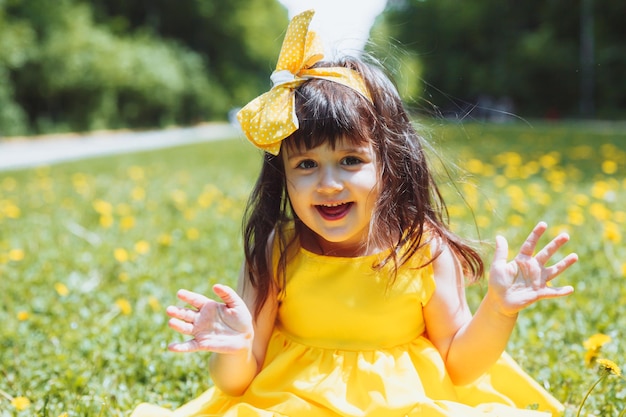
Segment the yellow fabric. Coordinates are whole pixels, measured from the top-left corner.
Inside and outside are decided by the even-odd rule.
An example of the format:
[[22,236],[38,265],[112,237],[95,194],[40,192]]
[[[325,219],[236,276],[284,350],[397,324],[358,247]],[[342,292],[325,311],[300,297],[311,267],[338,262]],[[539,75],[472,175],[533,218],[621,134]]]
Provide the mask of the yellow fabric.
[[256,98],[238,112],[237,117],[243,131],[249,140],[257,147],[275,155],[279,153],[281,141],[298,129],[299,125],[295,112],[295,88],[310,78],[320,78],[339,83],[354,89],[371,101],[371,98],[363,80],[358,73],[352,70],[340,67],[318,68],[309,68],[314,64],[322,59],[323,55],[321,43],[315,32],[309,30],[308,28],[315,11],[309,10],[294,17],[288,27],[283,43],[276,68],[271,77],[275,84],[270,91]]
[[[562,412],[563,406],[518,367],[506,353],[489,372],[470,386],[456,387],[450,381],[439,353],[425,336],[422,306],[427,303],[436,287],[431,268],[414,269],[420,262],[419,256],[400,270],[394,286],[388,286],[385,272],[371,270],[376,257],[350,258],[323,257],[300,249],[288,267],[286,293],[280,306],[275,329],[269,342],[266,359],[262,370],[241,397],[229,397],[214,387],[175,411],[168,411],[146,404],[137,408],[131,417],[169,416],[174,417],[220,416],[235,417],[267,417],[274,416],[307,417],[355,416],[378,417],[400,416],[421,417],[523,417],[556,416]],[[524,409],[535,404],[543,412]]]

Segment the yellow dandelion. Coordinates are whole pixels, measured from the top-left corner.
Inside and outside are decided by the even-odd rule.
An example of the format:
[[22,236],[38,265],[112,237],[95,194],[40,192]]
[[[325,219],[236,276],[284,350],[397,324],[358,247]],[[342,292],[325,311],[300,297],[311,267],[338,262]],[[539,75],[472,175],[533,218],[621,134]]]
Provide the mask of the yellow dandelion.
[[25,256],[25,254],[24,250],[20,249],[11,249],[8,254],[8,259],[11,261],[18,262],[23,260]]
[[495,161],[500,165],[519,166],[523,163],[522,157],[519,153],[515,152],[505,152],[500,154],[495,157]]
[[199,206],[203,208],[207,208],[211,206],[215,200],[220,194],[219,189],[213,186],[213,188],[205,189],[198,197],[197,202]]
[[618,166],[617,162],[616,162],[612,160],[606,160],[602,162],[601,167],[602,171],[606,174],[609,175],[614,174],[617,172]]
[[567,219],[568,223],[575,226],[579,226],[583,224],[584,224],[585,220],[584,214],[580,208],[576,206],[572,207],[570,207],[567,211]]
[[602,373],[611,374],[618,376],[622,375],[621,374],[621,370],[618,365],[614,362],[608,359],[605,359],[601,358],[596,360],[597,363],[599,367],[599,371]]
[[186,231],[186,235],[189,240],[198,240],[200,236],[200,232],[195,228],[190,228]]
[[130,315],[132,312],[132,307],[130,303],[127,299],[123,298],[118,298],[115,302],[115,304],[119,310],[120,310],[123,315]]
[[622,239],[622,235],[620,229],[620,228],[617,224],[610,222],[604,222],[604,239],[616,244],[620,243]]
[[221,215],[222,214],[232,213],[234,208],[235,208],[235,203],[233,199],[231,198],[224,198],[219,202],[218,211]]
[[172,237],[170,234],[162,233],[158,238],[158,244],[162,246],[170,246],[172,242]]
[[594,362],[598,358],[599,352],[598,350],[590,349],[585,352],[584,358],[584,362],[587,367],[591,367]]
[[14,398],[11,401],[11,405],[16,409],[19,411],[25,410],[25,409],[29,408],[31,404],[30,400],[27,397],[19,396]]
[[65,284],[58,282],[54,284],[54,287],[56,292],[62,297],[64,297],[68,295],[69,294],[69,290]]
[[171,197],[175,204],[179,209],[186,206],[187,200],[187,195],[184,191],[180,190],[175,190],[171,193]]
[[142,201],[145,199],[146,193],[144,188],[140,187],[134,187],[132,191],[131,192],[131,198],[136,201]]
[[590,205],[589,210],[590,214],[596,219],[600,221],[604,221],[609,219],[611,216],[611,212],[603,203],[599,203],[597,202]]
[[67,417],[69,416],[67,412],[62,412],[62,413],[57,416],[59,417]]
[[511,226],[518,227],[522,226],[526,223],[525,222],[524,218],[520,215],[514,214],[509,216],[507,221]]
[[28,311],[22,310],[17,313],[17,317],[18,321],[25,321],[29,319],[30,318],[30,314]]
[[476,218],[476,222],[478,227],[481,228],[486,228],[491,225],[491,219],[489,216],[483,215],[478,215]]
[[507,165],[505,168],[503,173],[506,178],[511,179],[517,179],[522,178],[522,170],[521,166],[515,165]]
[[625,277],[626,277],[626,262],[625,262],[624,263],[623,262],[621,266],[622,276]]
[[151,295],[148,299],[148,303],[153,312],[159,312],[161,309],[161,305],[159,301],[156,297],[152,296]]
[[495,186],[498,188],[503,188],[508,184],[508,180],[505,176],[501,175],[499,175],[495,177],[493,181]]
[[606,344],[612,341],[611,336],[602,333],[598,333],[593,335],[587,339],[583,343],[583,348],[590,350],[596,350],[600,348]]
[[13,219],[17,219],[21,217],[21,209],[14,203],[10,201],[5,201],[4,203],[4,207],[3,211],[5,216],[8,218]]
[[587,206],[589,203],[589,196],[585,194],[576,194],[573,199],[574,203],[578,205],[579,206]]
[[132,180],[137,181],[143,180],[145,176],[143,168],[138,166],[131,166],[127,171],[129,176]]
[[135,252],[142,255],[148,253],[150,250],[150,243],[144,240],[139,240],[141,241],[136,242],[134,246]]
[[76,173],[72,175],[72,182],[75,188],[81,188],[86,186],[87,184],[87,176],[83,173]]
[[129,255],[127,250],[123,248],[116,248],[114,251],[114,257],[117,261],[121,263],[126,262],[129,260]]
[[132,229],[135,225],[135,218],[131,216],[125,216],[120,219],[120,228],[123,230],[127,230]]
[[466,163],[465,166],[467,170],[468,171],[473,174],[480,174],[482,173],[484,169],[484,165],[482,161],[477,159],[471,158],[473,159],[469,159]]
[[99,199],[96,199],[92,204],[93,207],[96,212],[102,215],[106,215],[110,216],[112,213],[113,209],[111,204],[103,200]]
[[114,218],[110,215],[101,215],[99,221],[100,225],[104,228],[109,228],[112,226],[114,222]]
[[451,218],[455,218],[462,217],[466,213],[466,209],[464,206],[460,205],[452,205],[448,206],[448,212]]
[[185,219],[186,220],[190,221],[196,218],[196,210],[189,208],[187,208],[183,210],[183,216]]
[[610,191],[611,191],[609,184],[605,181],[596,181],[593,185],[591,189],[591,195],[596,199],[604,199],[605,195]]
[[543,168],[547,170],[551,169],[555,166],[560,162],[561,156],[558,152],[550,152],[550,153],[543,155],[539,158],[539,163]]
[[541,168],[539,163],[535,161],[531,161],[523,166],[522,166],[521,170],[521,174],[522,178],[526,179],[536,174],[540,171],[540,167]]

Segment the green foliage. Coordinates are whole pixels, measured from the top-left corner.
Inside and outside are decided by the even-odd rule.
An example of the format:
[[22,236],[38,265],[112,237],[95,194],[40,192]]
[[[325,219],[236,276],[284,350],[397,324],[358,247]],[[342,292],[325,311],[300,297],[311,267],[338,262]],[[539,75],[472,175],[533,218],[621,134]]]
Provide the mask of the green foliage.
[[[123,416],[142,400],[174,407],[196,396],[209,386],[206,368],[207,354],[168,354],[166,344],[179,337],[167,327],[164,306],[177,303],[174,292],[182,287],[209,294],[213,282],[234,283],[242,258],[240,222],[247,195],[255,180],[261,157],[247,142],[231,140],[143,153],[116,156],[19,171],[0,173],[0,346],[0,416],[28,415]],[[573,284],[577,292],[565,299],[544,301],[523,312],[507,349],[529,373],[566,405],[566,417],[573,417],[584,395],[597,378],[595,367],[585,367],[585,339],[602,332],[613,339],[602,348],[602,355],[626,367],[626,353],[622,344],[626,320],[622,310],[626,300],[626,249],[624,245],[626,216],[626,131],[622,125],[602,124],[542,125],[465,125],[428,126],[429,136],[455,183],[441,169],[439,178],[448,203],[453,228],[464,235],[491,242],[496,233],[502,233],[516,249],[538,219],[549,222],[551,235],[564,230],[572,235],[566,251],[576,251],[582,260],[555,281],[555,285]],[[591,394],[583,409],[591,415],[614,416],[625,407],[626,383],[607,377]],[[30,407],[19,413],[1,393],[30,399]],[[475,308],[486,287],[483,283],[469,288],[470,303]],[[485,258],[490,260],[492,245],[485,244]]]
[[[422,99],[434,103],[444,114],[463,115],[483,96],[494,99],[511,98],[515,105],[515,111],[523,116],[544,117],[580,116],[581,78],[585,73],[581,66],[581,12],[581,2],[572,3],[539,1],[509,2],[490,0],[460,4],[453,0],[424,1],[420,0],[389,0],[387,9],[378,23],[386,32],[422,60],[424,89]],[[592,35],[595,44],[591,74],[597,113],[601,117],[623,118],[626,101],[626,90],[618,79],[626,68],[623,24],[617,16],[623,16],[626,11],[626,3],[616,0],[591,2]]]
[[198,0],[184,0],[173,2],[165,0],[159,0],[147,3],[140,1],[110,0],[84,0],[94,8],[97,20],[110,27],[123,27],[126,32],[143,31],[157,33],[166,39],[173,39],[187,46],[201,56],[218,82],[229,94],[224,99],[230,107],[242,105],[266,89],[269,84],[268,75],[273,67],[281,45],[282,35],[287,25],[287,13],[277,0],[234,0],[226,2]]
[[28,58],[29,51],[31,51],[35,42],[35,35],[33,30],[30,26],[19,21],[9,21],[0,7],[0,127],[6,126],[4,130],[0,128],[0,136],[17,134],[26,130],[26,116],[23,109],[15,100],[14,93],[14,89],[11,82],[10,72],[20,70]]
[[176,124],[189,124],[212,119],[223,119],[232,107],[242,105],[267,86],[270,62],[275,60],[280,46],[279,35],[286,24],[286,13],[275,0],[243,0],[228,2],[184,1],[175,2],[155,1],[147,5],[142,1],[106,2],[74,0],[47,1],[43,0],[8,0],[0,3],[0,135],[8,135],[128,127],[155,127]]

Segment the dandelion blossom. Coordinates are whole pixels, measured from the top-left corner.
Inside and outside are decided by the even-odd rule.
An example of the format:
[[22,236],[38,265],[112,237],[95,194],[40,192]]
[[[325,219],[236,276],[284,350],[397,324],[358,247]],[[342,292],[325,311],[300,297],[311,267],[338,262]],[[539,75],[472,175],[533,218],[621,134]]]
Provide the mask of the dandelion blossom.
[[114,257],[117,261],[121,263],[126,262],[129,260],[129,255],[125,248],[116,248],[114,251]]
[[59,283],[55,283],[54,287],[59,296],[64,297],[68,295],[69,294],[69,290],[65,284],[58,282]]
[[130,303],[127,299],[123,298],[118,298],[115,302],[115,304],[119,309],[123,315],[130,315],[132,312],[132,307]]
[[195,228],[190,228],[186,231],[186,235],[187,239],[192,240],[198,240],[200,237],[200,232]]
[[141,240],[137,242],[136,242],[134,246],[135,252],[136,252],[141,255],[146,254],[150,251],[150,243],[145,240]]
[[602,374],[606,373],[607,374],[612,374],[618,376],[622,375],[621,374],[621,370],[618,365],[614,362],[608,359],[605,359],[601,358],[596,360],[598,364],[600,373]]
[[611,336],[602,333],[598,333],[593,335],[583,342],[583,347],[589,350],[596,350],[600,348],[604,345],[608,343],[612,340]]
[[11,401],[11,405],[16,409],[19,411],[25,410],[25,409],[29,408],[31,404],[30,400],[27,397],[19,396],[14,398]]
[[25,255],[25,254],[24,250],[20,249],[12,249],[11,251],[10,249],[8,256],[9,260],[13,261],[18,262],[24,259]]
[[161,305],[158,299],[154,296],[150,296],[148,299],[148,305],[149,305],[153,312],[157,312],[161,310]]

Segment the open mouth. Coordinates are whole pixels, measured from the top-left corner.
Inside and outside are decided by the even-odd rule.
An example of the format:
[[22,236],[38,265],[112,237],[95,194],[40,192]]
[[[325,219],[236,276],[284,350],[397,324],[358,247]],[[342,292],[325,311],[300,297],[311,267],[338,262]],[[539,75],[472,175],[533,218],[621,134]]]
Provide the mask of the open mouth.
[[327,204],[316,205],[315,207],[324,219],[329,220],[338,220],[342,218],[347,214],[354,203],[350,202],[349,203]]

